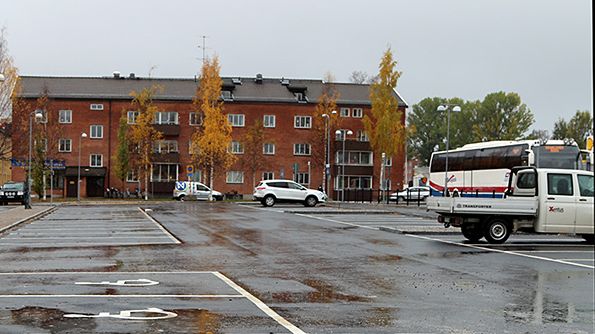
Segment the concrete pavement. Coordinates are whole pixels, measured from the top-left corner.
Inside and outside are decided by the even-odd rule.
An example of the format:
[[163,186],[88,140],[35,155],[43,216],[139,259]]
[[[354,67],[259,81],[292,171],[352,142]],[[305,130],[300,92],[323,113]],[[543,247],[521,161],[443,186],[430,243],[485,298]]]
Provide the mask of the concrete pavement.
[[10,206],[3,207],[3,209],[0,213],[0,233],[12,227],[27,221],[38,217],[48,213],[54,210],[56,206],[37,205],[33,205],[31,209],[24,209],[24,206],[18,205],[20,206],[8,207]]

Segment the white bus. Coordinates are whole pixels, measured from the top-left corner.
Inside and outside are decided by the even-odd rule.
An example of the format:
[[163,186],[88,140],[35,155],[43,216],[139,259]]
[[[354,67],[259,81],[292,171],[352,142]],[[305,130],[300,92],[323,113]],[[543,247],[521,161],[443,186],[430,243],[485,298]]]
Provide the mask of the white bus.
[[[446,176],[445,172],[448,171],[448,193],[456,196],[489,197],[502,197],[508,183],[510,168],[517,166],[534,166],[538,168],[579,169],[593,170],[593,152],[581,151],[575,141],[549,140],[544,143],[534,140],[525,140],[521,141],[496,141],[468,144],[448,152],[448,168],[446,168],[446,151],[433,152],[430,162],[430,187],[432,196],[444,196],[444,185]],[[583,154],[588,156],[582,159]]]

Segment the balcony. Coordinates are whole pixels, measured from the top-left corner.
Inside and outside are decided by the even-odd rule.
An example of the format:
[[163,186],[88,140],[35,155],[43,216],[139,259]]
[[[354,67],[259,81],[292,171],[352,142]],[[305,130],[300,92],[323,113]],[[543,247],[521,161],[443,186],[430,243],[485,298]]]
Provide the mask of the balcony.
[[164,136],[179,136],[180,132],[180,128],[179,124],[155,124],[154,126],[156,130],[161,132]]
[[168,153],[153,153],[152,158],[153,162],[160,163],[179,163],[180,159],[180,155],[179,152],[170,152]]
[[[371,149],[370,143],[366,141],[366,142],[351,139],[347,139],[345,142],[345,150],[350,150],[355,151],[353,150],[364,151],[370,151]],[[338,151],[342,150],[343,141],[339,140],[335,140],[334,143],[334,148]]]

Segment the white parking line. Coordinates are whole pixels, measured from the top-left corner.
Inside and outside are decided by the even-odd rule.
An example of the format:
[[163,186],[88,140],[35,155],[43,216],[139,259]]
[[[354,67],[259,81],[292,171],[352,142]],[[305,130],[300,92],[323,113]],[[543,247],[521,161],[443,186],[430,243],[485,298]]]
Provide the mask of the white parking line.
[[467,244],[455,242],[447,240],[432,238],[424,236],[409,234],[405,234],[408,236],[421,239],[436,241],[444,243],[466,247],[471,248],[494,252],[536,259],[558,263],[592,269],[595,269],[595,266],[586,265],[562,260],[554,259],[532,255],[509,251],[493,248],[478,246],[475,244]]
[[165,295],[161,294],[149,295],[142,295],[138,294],[134,295],[129,294],[123,295],[107,295],[85,294],[58,294],[54,295],[48,294],[24,294],[20,295],[0,295],[0,298],[246,298],[242,295],[205,295],[179,294]]
[[561,259],[564,261],[570,261],[587,262],[595,262],[595,260],[593,259]]
[[158,222],[152,217],[148,214],[140,207],[137,208],[145,215],[145,216],[159,227],[162,231],[164,233],[173,241],[177,244],[181,244],[182,242],[174,236],[167,230]]
[[[53,240],[72,239],[74,240],[85,239],[80,237],[64,237],[58,236],[56,237],[41,236],[37,237],[11,237],[1,238],[4,240]],[[167,236],[138,236],[133,237],[127,236],[95,236],[91,239],[156,239],[167,238]]]
[[281,325],[287,329],[292,333],[297,334],[306,334],[303,331],[291,323],[274,311],[264,303],[241,287],[228,278],[224,275],[218,272],[213,273],[226,283],[232,288],[244,296],[248,299],[262,311]]

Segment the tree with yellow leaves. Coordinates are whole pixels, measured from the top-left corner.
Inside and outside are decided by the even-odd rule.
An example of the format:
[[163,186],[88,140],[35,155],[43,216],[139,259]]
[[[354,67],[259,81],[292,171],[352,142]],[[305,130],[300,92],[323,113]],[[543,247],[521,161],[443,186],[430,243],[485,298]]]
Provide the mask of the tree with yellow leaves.
[[[403,151],[405,140],[405,128],[403,122],[403,113],[398,110],[398,100],[394,91],[401,73],[395,70],[397,62],[393,59],[393,55],[390,46],[385,52],[380,62],[378,79],[370,85],[370,98],[372,106],[370,116],[365,115],[363,119],[364,126],[366,131],[369,135],[371,147],[376,155],[381,156],[384,152],[387,158],[392,157]],[[380,187],[383,188],[381,180]]]
[[163,135],[154,126],[154,121],[155,113],[158,112],[158,108],[153,102],[153,98],[157,91],[161,89],[159,86],[153,86],[149,88],[145,88],[139,92],[134,91],[130,94],[133,98],[130,109],[139,112],[135,120],[135,124],[130,125],[129,129],[130,141],[131,145],[134,149],[135,158],[131,160],[140,172],[139,178],[144,178],[145,190],[145,200],[148,200],[148,181],[153,158],[153,146],[155,141],[161,139]]
[[225,114],[223,114],[223,103],[221,99],[221,92],[222,80],[219,75],[220,69],[218,58],[211,59],[205,59],[202,66],[199,86],[197,90],[194,103],[197,110],[204,115],[203,125],[192,134],[193,160],[200,168],[208,171],[210,189],[209,200],[212,200],[212,194],[214,175],[216,166],[218,171],[224,170],[231,166],[235,160],[234,155],[228,151],[232,138],[231,134],[232,129]]

